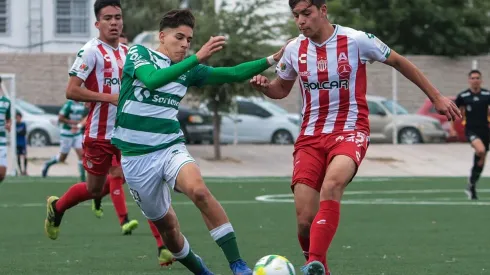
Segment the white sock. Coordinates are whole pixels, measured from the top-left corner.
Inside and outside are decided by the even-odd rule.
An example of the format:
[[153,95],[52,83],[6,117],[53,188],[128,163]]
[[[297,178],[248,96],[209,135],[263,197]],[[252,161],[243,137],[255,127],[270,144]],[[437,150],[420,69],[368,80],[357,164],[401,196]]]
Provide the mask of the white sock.
[[190,246],[185,236],[183,236],[184,240],[184,244],[183,248],[180,252],[176,253],[172,253],[175,259],[180,260],[178,259],[183,259],[189,254],[190,250]]
[[210,233],[214,241],[216,241],[228,234],[234,232],[234,230],[231,224],[229,222],[211,230]]

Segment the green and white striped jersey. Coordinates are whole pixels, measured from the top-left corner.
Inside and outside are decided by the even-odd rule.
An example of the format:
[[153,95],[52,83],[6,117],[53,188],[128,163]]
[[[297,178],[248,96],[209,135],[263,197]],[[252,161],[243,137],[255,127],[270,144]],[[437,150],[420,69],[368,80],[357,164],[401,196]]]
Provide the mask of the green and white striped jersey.
[[[87,112],[87,108],[85,107],[84,103],[78,102],[72,100],[68,100],[62,107],[59,114],[70,120],[77,121],[77,122],[81,121]],[[80,135],[82,133],[80,128],[77,132],[71,132],[72,126],[65,123],[60,123],[60,135],[63,137],[72,137]]]
[[11,119],[10,118],[10,114],[11,110],[10,111],[11,104],[9,99],[4,96],[1,96],[0,99],[0,146],[6,146],[7,144],[6,131],[6,121]]
[[139,67],[146,65],[152,65],[157,69],[167,68],[173,64],[169,58],[163,54],[140,45],[134,45],[129,50],[123,71],[122,86],[119,97],[115,129],[112,142],[121,151],[123,156],[132,156],[145,154],[166,148],[172,145],[185,142],[177,116],[179,104],[190,86],[201,86],[209,74],[211,67],[200,65],[196,66],[182,75],[176,80],[154,90],[150,90],[136,77],[135,72]]

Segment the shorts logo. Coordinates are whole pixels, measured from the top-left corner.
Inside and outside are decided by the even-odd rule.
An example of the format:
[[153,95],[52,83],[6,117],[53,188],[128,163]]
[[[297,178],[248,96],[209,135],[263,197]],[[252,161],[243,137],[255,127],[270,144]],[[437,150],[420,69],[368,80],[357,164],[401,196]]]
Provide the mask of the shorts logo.
[[87,160],[87,162],[86,163],[88,168],[91,169],[93,168],[93,165],[91,161]]

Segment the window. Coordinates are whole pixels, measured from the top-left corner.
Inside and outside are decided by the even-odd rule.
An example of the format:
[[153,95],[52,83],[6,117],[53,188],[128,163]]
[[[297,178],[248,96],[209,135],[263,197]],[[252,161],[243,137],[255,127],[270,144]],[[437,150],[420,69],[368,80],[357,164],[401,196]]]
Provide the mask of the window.
[[8,0],[0,0],[0,34],[3,34],[8,33],[9,27],[8,8]]
[[238,109],[238,113],[240,114],[247,115],[256,116],[264,118],[271,116],[271,114],[267,111],[261,107],[251,102],[243,101],[238,101],[237,103]]
[[372,101],[368,101],[368,107],[370,116],[371,115],[377,115],[386,114],[386,113],[381,106],[377,103]]
[[69,35],[89,35],[89,24],[90,20],[89,11],[89,5],[87,0],[56,0],[56,34]]

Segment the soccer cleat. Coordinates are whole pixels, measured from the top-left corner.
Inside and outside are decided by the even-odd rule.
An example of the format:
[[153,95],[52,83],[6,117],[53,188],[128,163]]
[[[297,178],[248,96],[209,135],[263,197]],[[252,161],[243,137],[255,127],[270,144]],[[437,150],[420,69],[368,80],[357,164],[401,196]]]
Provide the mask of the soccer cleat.
[[477,194],[476,191],[476,186],[473,184],[468,184],[467,189],[466,187],[465,192],[470,200],[478,200]]
[[132,220],[130,221],[125,223],[121,226],[123,235],[131,235],[133,230],[135,230],[138,226],[139,224],[137,220]]
[[158,259],[160,266],[168,266],[172,264],[175,260],[172,254],[167,248],[166,246],[163,246],[158,248]]
[[205,264],[201,257],[199,257],[196,253],[196,258],[198,259],[201,264],[203,268],[203,271],[197,275],[213,275],[215,274],[211,272]]
[[103,209],[101,207],[98,209],[97,210],[95,206],[95,202],[96,201],[92,200],[92,210],[97,218],[102,218],[103,216]]
[[313,261],[300,268],[302,269],[301,270],[301,272],[305,275],[326,275],[325,268],[321,262],[317,261]]
[[59,213],[55,210],[55,206],[56,200],[57,202],[59,198],[55,196],[50,196],[47,200],[47,215],[45,221],[45,230],[46,234],[50,239],[55,240],[56,240],[59,234],[59,225],[60,225],[63,214],[64,213]]
[[253,274],[252,270],[248,267],[245,261],[241,259],[235,261],[230,264],[230,268],[232,271],[234,275],[251,275]]

